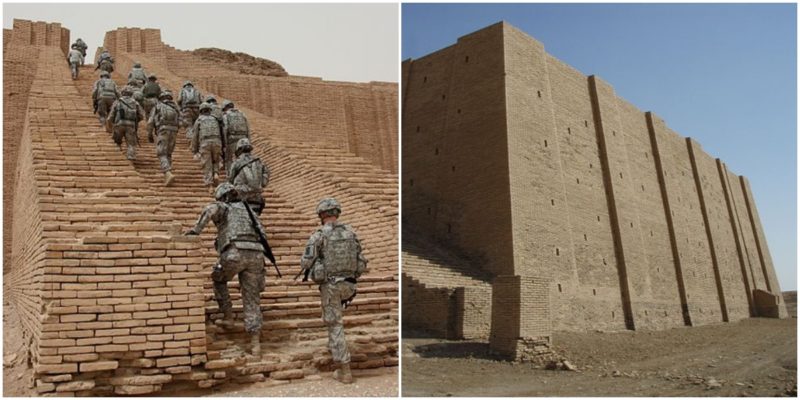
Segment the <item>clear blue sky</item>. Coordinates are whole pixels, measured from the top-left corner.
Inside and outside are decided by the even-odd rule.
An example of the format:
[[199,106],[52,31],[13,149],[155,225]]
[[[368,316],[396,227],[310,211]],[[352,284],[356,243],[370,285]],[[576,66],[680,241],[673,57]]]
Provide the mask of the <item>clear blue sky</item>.
[[542,42],[546,51],[587,75],[596,74],[613,85],[618,95],[645,111],[654,111],[674,130],[699,141],[706,152],[725,161],[732,172],[749,177],[782,290],[797,290],[797,33],[795,4],[464,4],[402,4],[402,59],[417,58],[452,44],[461,36],[502,20],[506,21]]

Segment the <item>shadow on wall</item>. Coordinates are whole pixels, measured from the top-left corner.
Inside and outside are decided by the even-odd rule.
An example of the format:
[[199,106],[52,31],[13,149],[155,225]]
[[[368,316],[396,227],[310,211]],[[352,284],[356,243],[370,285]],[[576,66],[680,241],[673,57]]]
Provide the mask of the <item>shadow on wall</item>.
[[418,346],[413,349],[413,352],[424,358],[455,358],[459,359],[472,358],[490,360],[502,360],[506,359],[499,355],[492,353],[488,342],[461,341],[457,342],[451,342],[435,343]]

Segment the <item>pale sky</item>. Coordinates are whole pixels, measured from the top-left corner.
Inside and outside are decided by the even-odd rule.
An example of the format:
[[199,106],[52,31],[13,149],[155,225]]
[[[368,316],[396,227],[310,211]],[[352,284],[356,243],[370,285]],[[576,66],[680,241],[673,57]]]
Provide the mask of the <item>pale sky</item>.
[[79,4],[21,4],[5,3],[3,7],[3,28],[12,29],[14,18],[58,23],[70,30],[72,42],[80,36],[89,46],[87,59],[92,60],[96,48],[102,45],[105,32],[121,27],[157,28],[161,30],[162,40],[167,44],[181,50],[191,50],[203,47],[214,47],[241,52],[278,62],[292,75],[320,77],[326,80],[365,82],[370,81],[398,82],[399,70],[398,48],[399,25],[397,4],[161,4],[154,3],[122,4],[87,3]]

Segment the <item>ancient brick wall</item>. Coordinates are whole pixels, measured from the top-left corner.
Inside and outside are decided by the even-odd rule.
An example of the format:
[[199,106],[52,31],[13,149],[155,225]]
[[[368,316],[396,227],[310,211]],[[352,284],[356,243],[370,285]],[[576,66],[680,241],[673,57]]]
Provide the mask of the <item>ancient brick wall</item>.
[[[754,315],[752,289],[761,289],[773,292],[774,271],[744,178],[731,173],[695,143],[670,130],[663,121],[617,97],[611,85],[594,76],[587,77],[546,53],[541,43],[503,22],[458,39],[457,44],[403,64],[404,219],[419,229],[435,235],[449,246],[472,255],[477,260],[503,260],[502,269],[489,262],[486,269],[510,290],[522,290],[518,283],[527,279],[549,281],[549,311],[554,329],[653,329],[731,321]],[[446,161],[469,157],[477,167],[466,180],[443,167],[434,154],[453,136],[463,143],[478,141],[484,145],[480,152],[466,146],[449,146]],[[469,240],[470,233],[442,234],[441,215],[428,215],[429,210],[451,210],[467,215],[476,210],[480,220],[464,225],[468,231],[492,240]],[[516,316],[496,314],[497,304],[506,307],[523,293],[503,295],[494,284],[493,324],[521,326],[540,317],[539,313],[523,307]],[[488,36],[492,31],[495,46],[474,56],[469,45]],[[498,123],[481,125],[458,114],[474,115],[461,105],[480,100],[477,118]],[[468,187],[472,182],[484,183],[476,200],[452,187]],[[476,85],[473,80],[497,75],[504,74],[500,86]],[[500,63],[495,74],[467,67],[491,62]],[[498,248],[513,242],[512,261],[498,257]],[[506,151],[491,152],[492,144],[506,141]],[[502,100],[490,101],[501,94],[505,110],[499,112],[491,107]],[[492,202],[497,193],[508,193],[508,201]],[[452,91],[463,83],[473,87],[472,91]],[[492,344],[519,353],[501,340]],[[424,271],[411,276],[422,280]]]
[[[479,267],[495,273],[513,272],[512,246],[510,224],[507,149],[505,134],[505,104],[502,75],[502,35],[499,26],[493,26],[460,39],[458,44],[413,62],[408,73],[407,91],[409,98],[418,100],[405,102],[402,144],[405,157],[403,164],[404,222],[443,241],[455,243],[467,254],[477,258]],[[485,218],[486,210],[491,210],[492,219]]]

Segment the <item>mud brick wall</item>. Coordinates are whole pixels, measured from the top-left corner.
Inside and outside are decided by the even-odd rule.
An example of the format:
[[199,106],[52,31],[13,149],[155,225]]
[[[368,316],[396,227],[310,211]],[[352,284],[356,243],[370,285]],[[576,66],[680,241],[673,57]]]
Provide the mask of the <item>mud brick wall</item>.
[[491,326],[492,299],[491,288],[473,287],[461,287],[456,289],[454,294],[457,312],[455,313],[456,325],[460,332],[458,336],[465,339],[484,339],[489,337]]
[[[510,200],[508,181],[508,151],[504,128],[506,124],[502,57],[503,45],[499,24],[459,39],[459,44],[414,61],[409,68],[406,90],[409,100],[405,101],[402,142],[403,154],[403,221],[438,240],[455,244],[466,254],[477,259],[489,271],[496,274],[509,272],[513,269]],[[491,211],[492,218],[485,218],[486,209]]]
[[[643,112],[616,95],[611,85],[594,76],[588,77],[547,54],[542,44],[510,25],[499,23],[462,37],[455,44],[421,58],[403,62],[404,222],[433,235],[455,249],[470,255],[495,276],[515,275],[550,281],[550,312],[554,329],[654,329],[732,321],[755,315],[752,289],[779,293],[763,230],[744,178],[736,175],[692,141],[669,129],[659,117]],[[481,198],[477,200],[462,192],[458,187],[469,188]],[[511,317],[493,314],[494,323]],[[527,322],[527,315],[516,315],[519,323]],[[476,43],[487,43],[476,56]],[[475,169],[457,162],[468,159]],[[484,145],[479,149],[468,146],[472,142]],[[503,77],[495,85],[489,77]],[[493,65],[495,70],[480,69],[487,64]]]
[[404,326],[424,330],[441,337],[454,338],[456,333],[450,323],[454,317],[450,311],[453,305],[453,295],[456,289],[440,287],[429,288],[412,279],[403,279],[402,302],[404,310],[408,310],[404,315]]
[[534,361],[541,356],[548,355],[551,338],[552,326],[550,316],[549,288],[550,282],[546,279],[506,275],[496,277],[492,285],[492,332],[490,338],[490,346],[496,352],[509,356],[513,359]]

